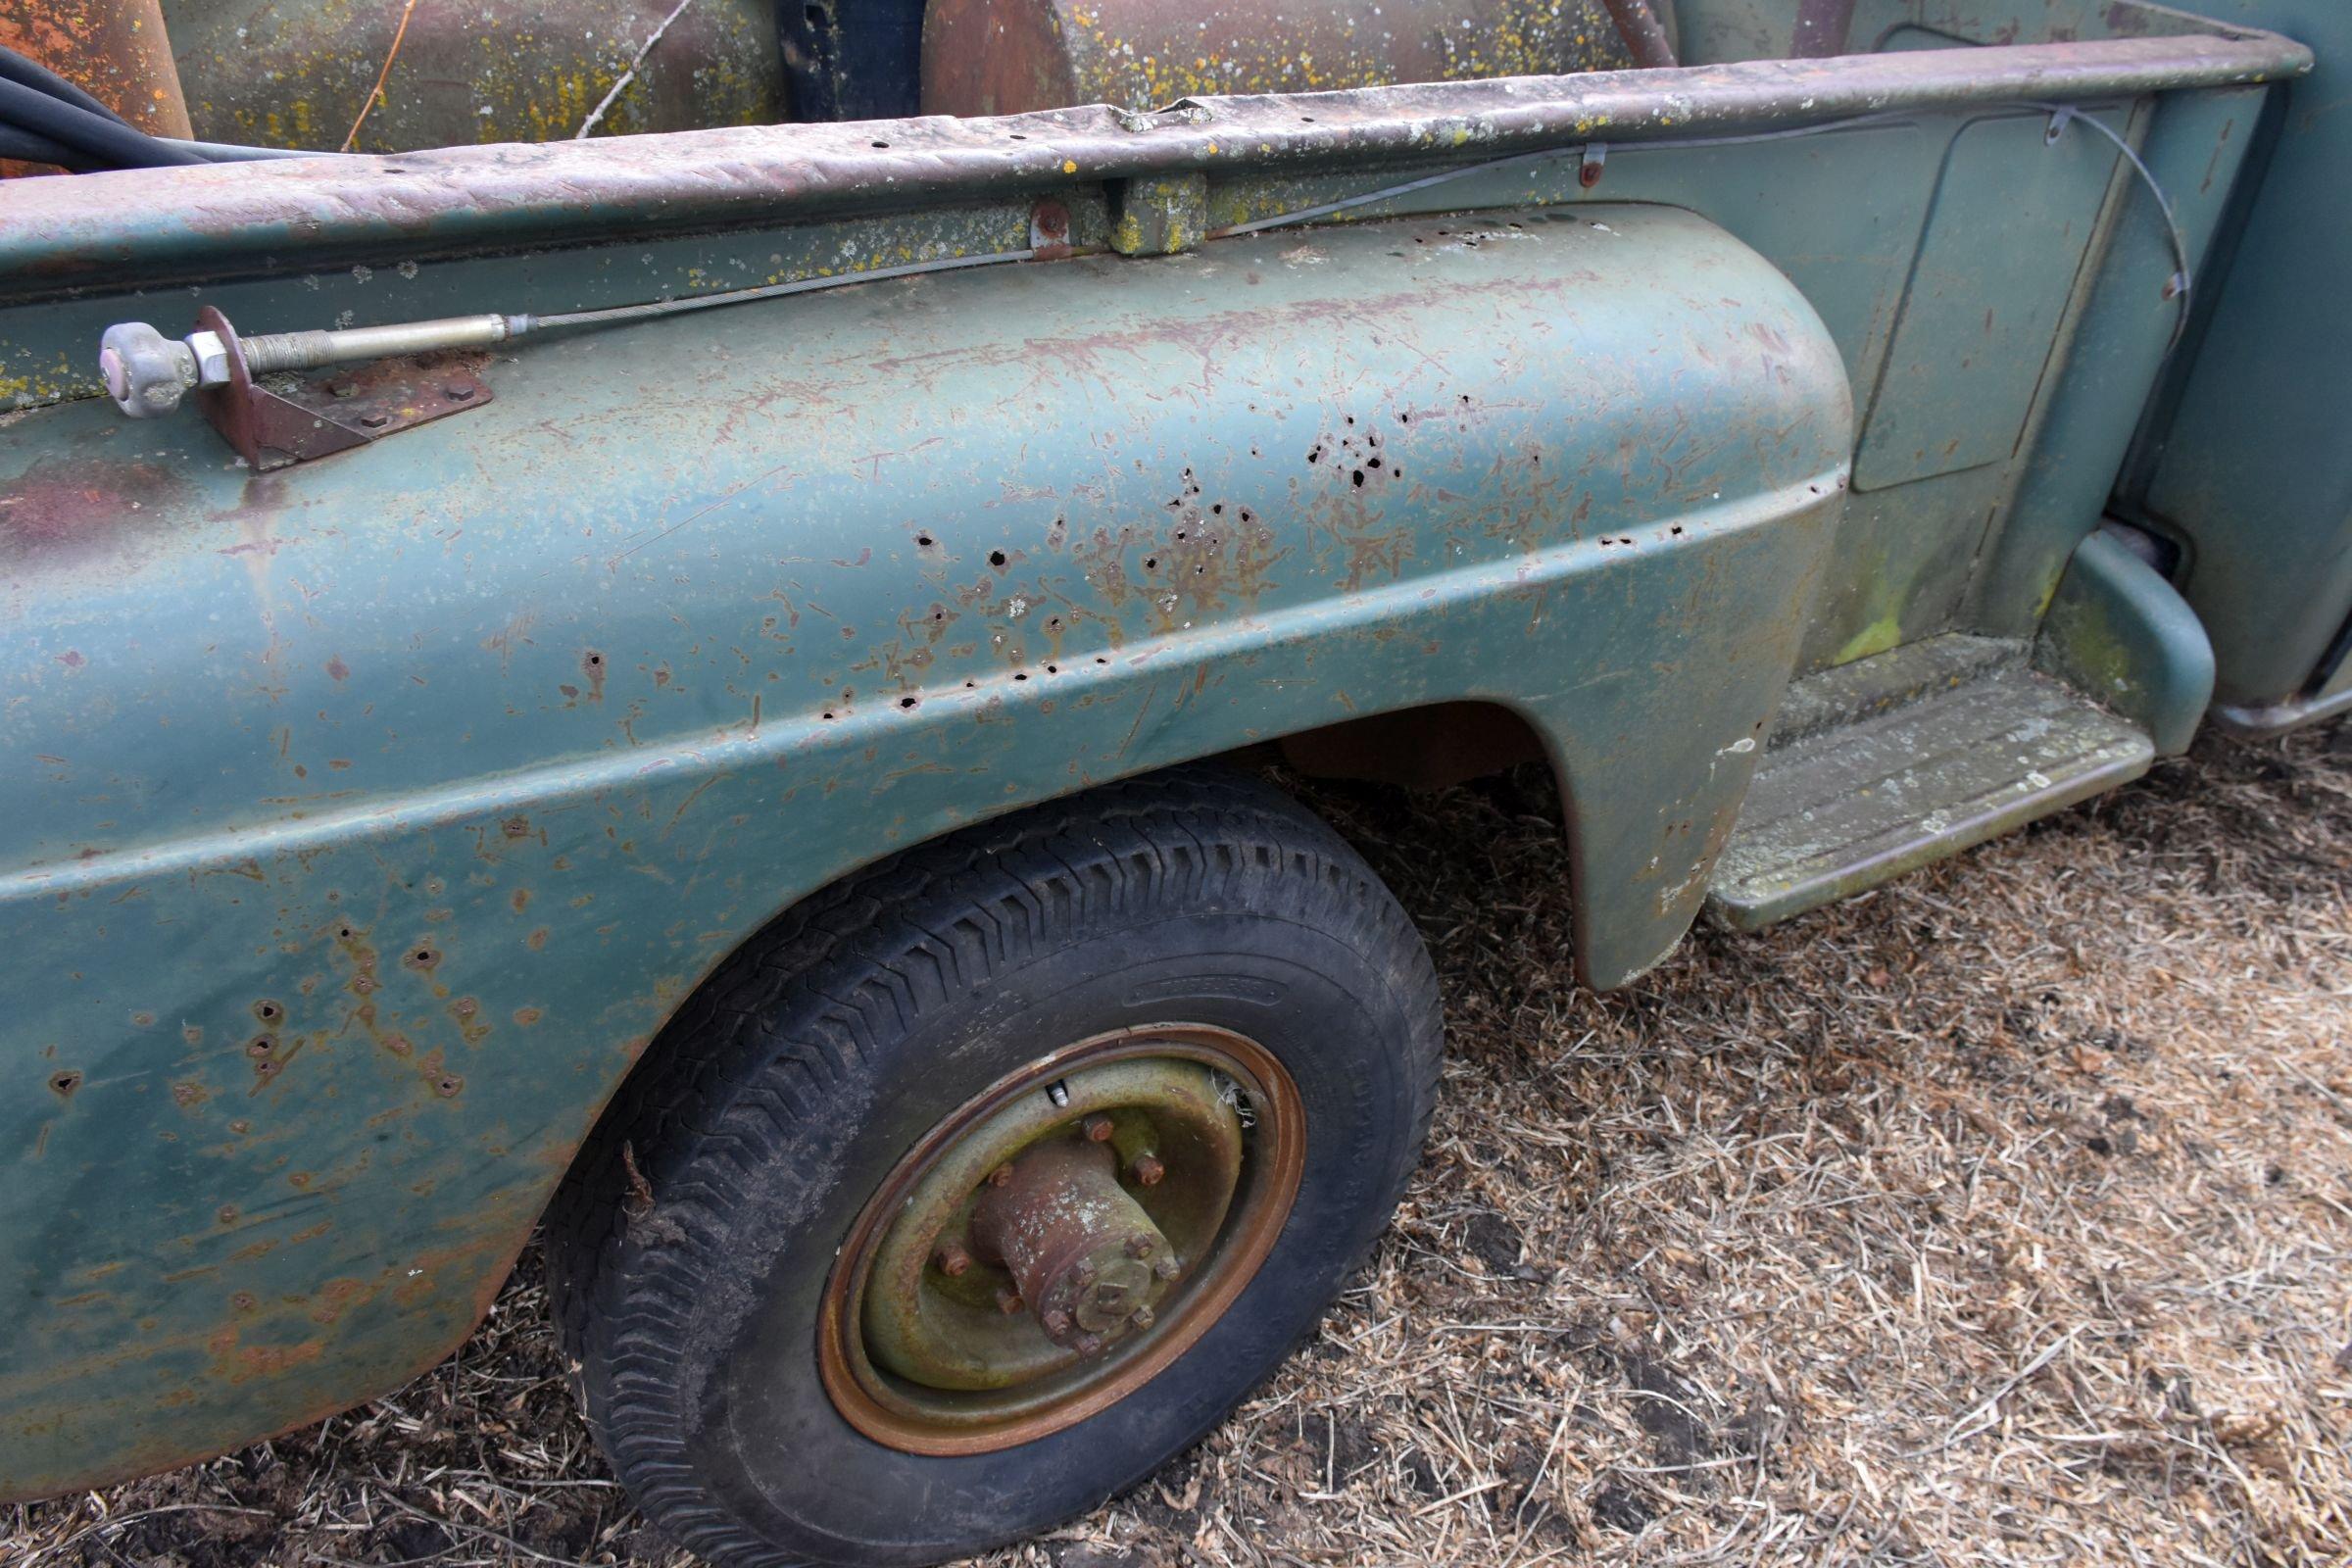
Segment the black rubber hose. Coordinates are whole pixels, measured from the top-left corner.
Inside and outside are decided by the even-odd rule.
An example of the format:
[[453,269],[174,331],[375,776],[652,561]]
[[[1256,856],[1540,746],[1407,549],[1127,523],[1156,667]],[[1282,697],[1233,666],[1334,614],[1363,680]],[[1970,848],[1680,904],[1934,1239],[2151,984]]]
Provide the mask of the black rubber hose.
[[41,135],[0,122],[0,158],[61,167],[73,172],[84,172],[99,167],[77,150]]
[[209,161],[196,152],[160,141],[117,121],[11,79],[0,78],[0,124],[57,141],[102,167],[123,169],[202,164]]
[[126,124],[122,116],[87,91],[17,51],[0,46],[0,80],[10,80],[102,116],[119,123]]

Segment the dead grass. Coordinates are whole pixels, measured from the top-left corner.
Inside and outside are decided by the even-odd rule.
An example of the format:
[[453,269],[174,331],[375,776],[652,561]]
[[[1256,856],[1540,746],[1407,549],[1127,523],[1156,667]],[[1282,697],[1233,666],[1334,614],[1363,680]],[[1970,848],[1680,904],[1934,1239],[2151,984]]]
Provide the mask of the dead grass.
[[[1452,1049],[1430,1151],[1391,1234],[1312,1344],[1211,1439],[1096,1515],[992,1564],[1531,1562],[2344,1563],[2352,1550],[2352,725],[2257,748],[2213,742],[2136,786],[1865,899],[1751,939],[1701,931],[1656,974],[1608,999],[1577,991],[1562,958],[1569,887],[1546,784],[1522,776],[1428,799],[1327,786],[1310,794],[1363,847],[1425,926],[1446,978]],[[461,1355],[395,1396],[289,1440],[109,1493],[0,1513],[0,1559],[27,1568],[86,1565],[671,1563],[589,1451],[559,1379],[532,1265]]]

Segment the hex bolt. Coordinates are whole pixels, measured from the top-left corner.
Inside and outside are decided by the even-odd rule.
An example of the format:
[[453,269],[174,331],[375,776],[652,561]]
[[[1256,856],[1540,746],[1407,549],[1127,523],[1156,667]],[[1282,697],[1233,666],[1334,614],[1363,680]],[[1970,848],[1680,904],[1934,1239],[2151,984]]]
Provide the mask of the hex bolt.
[[1070,1266],[1070,1274],[1075,1283],[1081,1286],[1088,1284],[1095,1278],[1098,1271],[1097,1265],[1091,1256],[1081,1256]]
[[1082,1131],[1088,1140],[1095,1143],[1105,1143],[1113,1136],[1114,1128],[1110,1117],[1099,1113],[1087,1116],[1082,1123]]
[[1147,1152],[1137,1156],[1131,1167],[1133,1178],[1138,1184],[1149,1187],[1157,1185],[1167,1173],[1164,1163],[1153,1154]]
[[1131,1315],[1129,1319],[1130,1324],[1139,1331],[1152,1329],[1155,1321],[1155,1314],[1148,1304],[1137,1308]]
[[1176,1256],[1171,1255],[1163,1258],[1153,1265],[1153,1274],[1163,1281],[1173,1281],[1182,1271],[1182,1263]]
[[1090,1356],[1100,1351],[1102,1348],[1104,1343],[1101,1335],[1087,1333],[1079,1336],[1070,1347],[1080,1354]]
[[936,1266],[944,1273],[952,1277],[960,1276],[968,1270],[972,1262],[970,1254],[960,1244],[951,1240],[940,1247],[935,1256]]
[[995,1298],[1000,1312],[1005,1315],[1015,1315],[1023,1309],[1024,1301],[1017,1292],[1008,1288],[998,1288]]
[[1066,1312],[1056,1308],[1047,1310],[1042,1316],[1042,1325],[1050,1338],[1060,1341],[1070,1332],[1071,1320]]
[[1153,1242],[1149,1236],[1139,1234],[1129,1238],[1124,1247],[1125,1254],[1131,1259],[1144,1260],[1150,1258],[1153,1250]]

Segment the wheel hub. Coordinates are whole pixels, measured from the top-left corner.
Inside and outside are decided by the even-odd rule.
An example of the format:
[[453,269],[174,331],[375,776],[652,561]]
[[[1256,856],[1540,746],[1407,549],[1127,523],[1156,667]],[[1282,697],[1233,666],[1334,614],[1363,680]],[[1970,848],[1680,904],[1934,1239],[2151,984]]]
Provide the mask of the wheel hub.
[[835,1405],[867,1435],[916,1452],[981,1451],[1044,1435],[1114,1400],[1195,1342],[1246,1284],[1287,1218],[1302,1162],[1303,1116],[1287,1075],[1264,1050],[1239,1036],[1198,1025],[1103,1035],[1049,1055],[949,1115],[900,1162],[852,1230],[828,1285],[819,1362]]
[[1114,1134],[1108,1116],[1090,1117],[1077,1137],[1063,1137],[1035,1146],[996,1172],[973,1211],[971,1233],[980,1256],[1008,1270],[1018,1295],[1050,1340],[1084,1356],[1094,1355],[1127,1332],[1151,1329],[1165,1283],[1181,1273],[1181,1264],[1148,1212],[1120,1186],[1113,1153],[1102,1145]]

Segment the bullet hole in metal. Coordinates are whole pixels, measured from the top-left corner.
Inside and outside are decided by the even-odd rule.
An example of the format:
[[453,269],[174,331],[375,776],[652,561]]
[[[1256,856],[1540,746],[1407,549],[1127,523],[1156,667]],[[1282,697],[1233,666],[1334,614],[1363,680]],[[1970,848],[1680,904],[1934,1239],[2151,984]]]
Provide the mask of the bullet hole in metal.
[[1006,564],[1006,557],[1002,550],[991,552],[988,559],[990,564],[994,567],[1003,568]]
[[890,145],[887,141],[881,140],[874,140],[870,142],[870,146],[879,150],[884,150],[888,149]]
[[48,1080],[48,1087],[62,1099],[70,1099],[83,1081],[83,1074],[76,1070],[63,1070],[53,1074]]
[[1097,656],[1093,662],[1098,665],[1105,665],[1109,662],[1105,657]]
[[913,710],[917,705],[918,699],[912,696],[906,696],[899,700],[898,707],[903,710]]
[[419,946],[409,953],[404,960],[409,966],[419,969],[430,969],[439,962],[440,956],[437,951],[427,946]]
[[1383,460],[1376,456],[1368,460],[1365,466],[1369,470],[1377,471],[1383,466]]
[[1212,504],[1210,509],[1212,515],[1222,515],[1224,511],[1223,504]]
[[464,1084],[463,1078],[453,1074],[445,1074],[434,1081],[434,1088],[437,1094],[445,1098],[452,1098],[462,1091]]
[[258,1060],[270,1057],[273,1052],[275,1043],[271,1036],[266,1034],[255,1037],[245,1048],[247,1055]]
[[1045,671],[1050,675],[1054,675],[1058,674],[1058,667],[1054,664],[1050,663],[1045,666]]
[[1319,462],[1322,456],[1322,449],[1318,446],[1310,450],[1306,456],[1306,462],[1311,465]]
[[1361,468],[1356,468],[1351,471],[1351,485],[1356,488],[1361,488],[1366,481],[1365,471]]
[[1146,570],[1152,570],[1156,569],[1157,563],[1155,557],[1147,557],[1144,563]]
[[254,1002],[252,1009],[258,1019],[266,1023],[275,1022],[282,1014],[282,1009],[274,1001],[265,999]]
[[822,711],[821,718],[826,721],[832,721],[836,719],[836,713],[830,710]]
[[929,533],[918,533],[915,541],[918,548],[927,549],[933,548],[935,541]]

